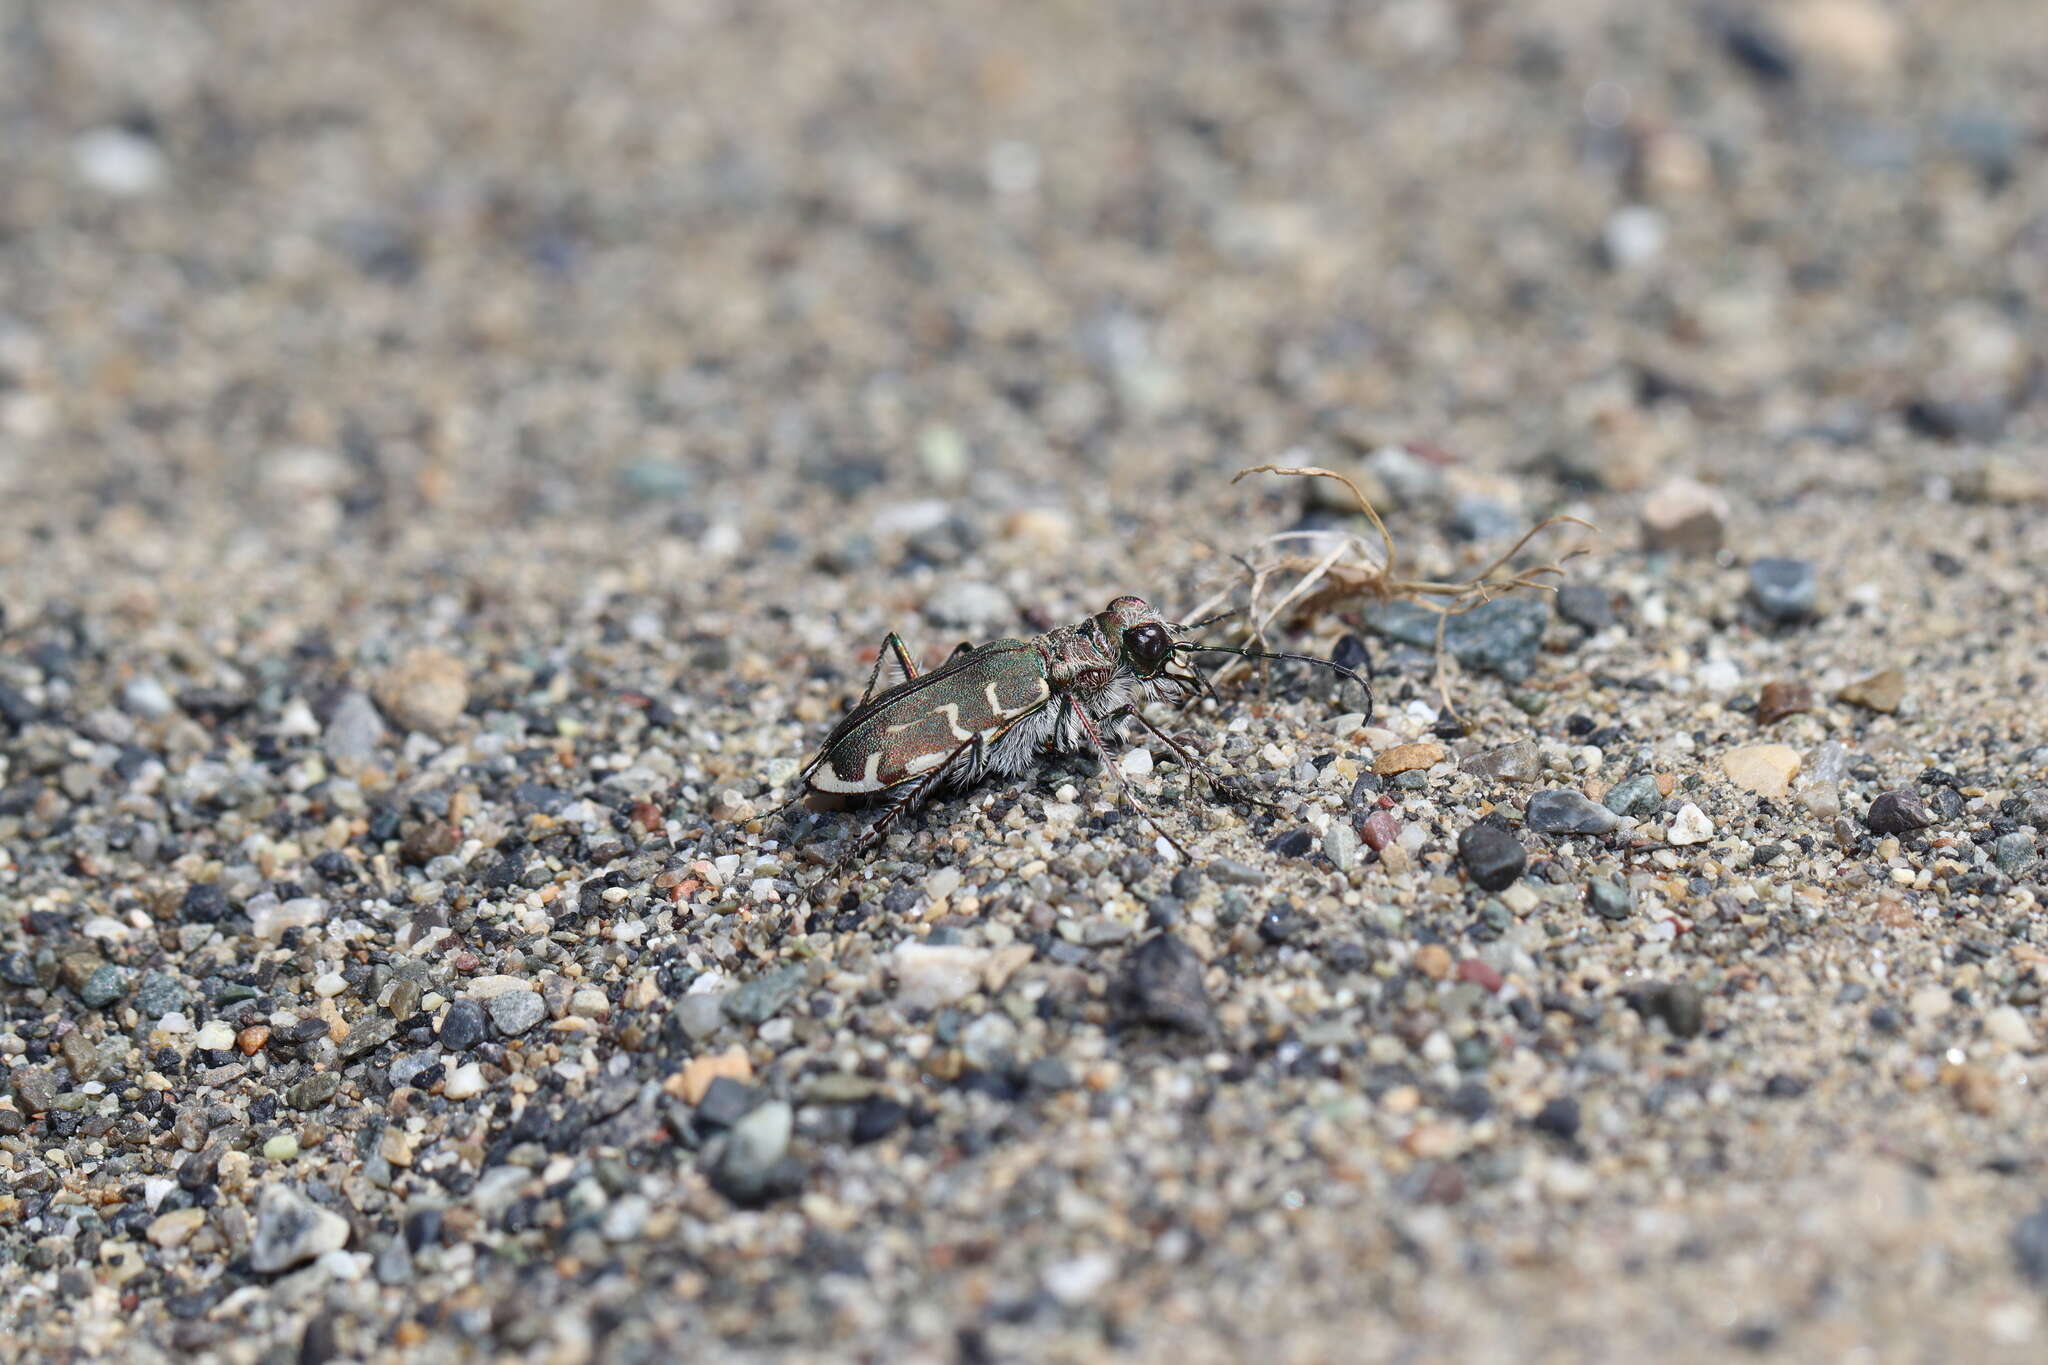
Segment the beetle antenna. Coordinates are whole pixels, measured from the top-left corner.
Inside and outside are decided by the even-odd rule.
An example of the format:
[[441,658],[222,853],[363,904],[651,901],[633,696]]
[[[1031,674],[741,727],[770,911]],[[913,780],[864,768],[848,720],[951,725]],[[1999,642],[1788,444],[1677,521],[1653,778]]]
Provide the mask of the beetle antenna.
[[1233,608],[1215,614],[1193,623],[1174,627],[1178,631],[1191,633],[1239,614],[1238,609]]
[[1366,693],[1368,705],[1367,715],[1370,719],[1372,699],[1370,684],[1353,670],[1329,660],[1301,654],[1256,650],[1238,647],[1190,642],[1176,642],[1173,647],[1178,652],[1224,652],[1250,659],[1265,659],[1302,662],[1329,669],[1361,687]]

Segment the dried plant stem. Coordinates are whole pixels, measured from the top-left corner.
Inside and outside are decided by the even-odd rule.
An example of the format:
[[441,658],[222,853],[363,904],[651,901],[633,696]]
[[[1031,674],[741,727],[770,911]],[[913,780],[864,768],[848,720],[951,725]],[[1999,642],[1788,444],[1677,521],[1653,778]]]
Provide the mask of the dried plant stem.
[[[1291,610],[1299,618],[1331,604],[1357,598],[1380,602],[1404,599],[1439,614],[1435,644],[1435,683],[1446,714],[1457,715],[1450,698],[1445,632],[1450,618],[1519,589],[1555,590],[1546,578],[1563,574],[1563,564],[1582,550],[1530,569],[1512,570],[1509,563],[1541,532],[1566,523],[1595,530],[1581,518],[1561,514],[1539,522],[1480,572],[1462,581],[1405,578],[1397,572],[1397,546],[1384,520],[1352,479],[1337,471],[1315,466],[1256,465],[1237,472],[1233,484],[1252,474],[1267,473],[1288,477],[1327,478],[1343,485],[1378,535],[1377,548],[1360,536],[1344,534],[1328,551],[1315,556],[1283,553],[1267,562],[1248,566],[1250,590],[1242,638],[1251,647],[1266,649],[1266,631]],[[1266,539],[1269,549],[1294,541],[1322,539],[1322,532],[1281,532]],[[1268,580],[1277,576],[1294,580],[1277,601],[1261,609]],[[1229,600],[1231,591],[1225,588],[1190,615],[1203,616]],[[1218,671],[1224,678],[1245,664],[1240,659]]]

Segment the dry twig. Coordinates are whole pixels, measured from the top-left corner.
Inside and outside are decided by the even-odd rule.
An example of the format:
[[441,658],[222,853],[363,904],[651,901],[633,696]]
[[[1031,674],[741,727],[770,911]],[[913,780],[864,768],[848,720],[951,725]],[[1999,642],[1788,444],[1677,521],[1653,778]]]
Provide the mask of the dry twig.
[[[1257,473],[1333,480],[1345,486],[1377,534],[1378,545],[1360,535],[1326,532],[1282,532],[1266,538],[1267,558],[1249,565],[1250,595],[1244,618],[1244,642],[1251,647],[1265,649],[1268,628],[1306,618],[1345,602],[1408,600],[1439,615],[1436,637],[1436,685],[1446,713],[1456,715],[1449,698],[1446,670],[1445,628],[1450,618],[1519,589],[1555,590],[1546,578],[1563,574],[1563,564],[1584,550],[1574,550],[1558,560],[1528,569],[1510,569],[1511,562],[1537,534],[1564,523],[1594,529],[1579,517],[1556,515],[1535,525],[1509,549],[1477,574],[1458,582],[1403,577],[1399,570],[1396,544],[1383,519],[1357,485],[1344,474],[1317,466],[1289,467],[1261,465],[1240,470],[1232,484]],[[1189,615],[1203,617],[1228,601],[1233,590],[1226,587]],[[1262,601],[1269,579],[1292,580],[1284,593],[1268,606]],[[1292,544],[1317,545],[1328,540],[1330,546],[1310,555],[1285,549]],[[1218,673],[1223,677],[1244,664],[1240,659]]]

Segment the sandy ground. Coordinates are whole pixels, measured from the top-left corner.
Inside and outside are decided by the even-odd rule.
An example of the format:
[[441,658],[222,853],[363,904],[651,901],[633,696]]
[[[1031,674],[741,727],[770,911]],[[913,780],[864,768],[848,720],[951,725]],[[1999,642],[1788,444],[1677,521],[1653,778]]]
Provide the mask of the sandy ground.
[[[2048,1348],[2048,862],[2048,173],[2048,31],[2035,0],[1494,4],[447,3],[337,6],[0,0],[0,1273],[7,1359],[1718,1360],[2038,1360]],[[1221,802],[1135,727],[1114,746],[1133,786],[1193,857],[1182,863],[1084,756],[935,803],[838,875],[860,815],[772,815],[895,629],[930,666],[961,640],[1040,633],[1135,591],[1171,615],[1244,588],[1245,561],[1366,529],[1329,490],[1233,472],[1254,462],[1323,463],[1366,483],[1414,573],[1457,580],[1557,513],[1526,563],[1574,551],[1565,585],[1461,618],[1445,711],[1426,633],[1354,596],[1276,624],[1276,646],[1376,662],[1375,709],[1319,673],[1279,669],[1161,722],[1263,805]]]

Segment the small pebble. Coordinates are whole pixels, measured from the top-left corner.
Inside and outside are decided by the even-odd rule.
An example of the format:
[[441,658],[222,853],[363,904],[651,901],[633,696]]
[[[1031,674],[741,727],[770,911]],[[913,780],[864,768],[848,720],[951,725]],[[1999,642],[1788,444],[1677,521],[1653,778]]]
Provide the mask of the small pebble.
[[1592,801],[1579,791],[1569,788],[1540,791],[1529,796],[1524,813],[1524,826],[1532,832],[1554,834],[1605,834],[1619,826],[1619,815],[1606,807]]
[[1263,885],[1268,876],[1263,870],[1232,859],[1218,859],[1208,865],[1207,871],[1210,878],[1220,884],[1254,886]]
[[1697,804],[1689,802],[1683,804],[1671,824],[1667,837],[1671,844],[1681,846],[1693,845],[1705,842],[1714,836],[1715,826]]
[[1628,887],[1620,881],[1606,878],[1595,878],[1587,884],[1587,902],[1593,912],[1601,918],[1612,921],[1622,921],[1630,918],[1634,911],[1633,896]]
[[1812,688],[1803,682],[1773,681],[1760,690],[1757,703],[1756,717],[1759,725],[1769,726],[1790,715],[1807,712],[1813,708],[1814,698]]
[[446,1098],[453,1100],[464,1100],[482,1093],[485,1088],[485,1080],[480,1066],[476,1063],[470,1063],[456,1068],[447,1075],[442,1092]]
[[1478,823],[1468,827],[1460,836],[1458,846],[1460,860],[1475,884],[1485,890],[1496,892],[1504,889],[1520,877],[1526,863],[1526,850],[1513,834],[1500,826],[1488,823]]
[[1345,820],[1333,820],[1323,836],[1322,845],[1324,854],[1339,872],[1349,871],[1356,859],[1360,840],[1359,834]]
[[1527,783],[1536,781],[1542,774],[1541,752],[1533,741],[1522,740],[1481,752],[1465,759],[1461,765],[1463,771],[1485,781]]
[[521,1035],[540,1023],[547,1015],[546,1002],[539,993],[529,990],[517,990],[493,996],[486,1007],[493,1025],[502,1036],[513,1037]]
[[2015,831],[1999,836],[1993,846],[1994,860],[2000,871],[2017,880],[2027,877],[2040,861],[2034,836],[2022,831]]
[[1787,558],[1768,558],[1754,561],[1749,568],[1749,598],[1771,621],[1787,624],[1803,621],[1813,614],[1817,595],[1818,581],[1815,567],[1810,561]]
[[1719,766],[1729,781],[1747,792],[1773,799],[1781,799],[1789,794],[1793,778],[1799,773],[1801,758],[1797,750],[1783,744],[1762,744],[1746,746],[1729,751],[1721,757]]
[[443,1047],[453,1052],[467,1051],[482,1042],[487,1034],[486,1017],[483,1007],[471,998],[451,1002],[441,1022],[438,1038]]
[[1721,548],[1729,513],[1725,497],[1690,478],[1678,478],[1667,483],[1648,496],[1643,506],[1641,521],[1644,549],[1692,555],[1710,555]]
[[1603,804],[1618,815],[1634,818],[1642,818],[1654,813],[1665,798],[1653,774],[1640,774],[1616,784],[1605,796]]
[[1376,852],[1382,852],[1397,841],[1401,833],[1401,823],[1391,812],[1378,811],[1359,822],[1359,833],[1363,843]]
[[732,1127],[711,1177],[714,1187],[735,1203],[747,1208],[762,1204],[778,1193],[778,1168],[788,1150],[793,1132],[794,1111],[787,1102],[776,1100],[758,1106]]
[[425,647],[412,650],[379,679],[375,690],[377,706],[399,726],[437,736],[451,729],[460,719],[468,703],[469,687],[467,672],[460,660],[444,649]]
[[1888,669],[1850,683],[1837,694],[1841,701],[1883,714],[1895,714],[1903,702],[1905,689],[1905,675],[1898,669]]
[[271,1274],[286,1270],[346,1246],[350,1236],[350,1225],[345,1218],[308,1200],[301,1191],[286,1183],[266,1185],[258,1202],[256,1224],[249,1255],[250,1267],[260,1274]]
[[1864,818],[1865,826],[1876,834],[1894,836],[1910,834],[1935,824],[1935,818],[1929,811],[1917,792],[1907,787],[1884,792],[1874,799]]
[[1170,933],[1158,933],[1129,954],[1120,986],[1127,1010],[1141,1021],[1194,1034],[1207,1034],[1215,1028],[1214,1014],[1204,980],[1203,964],[1190,947]]

